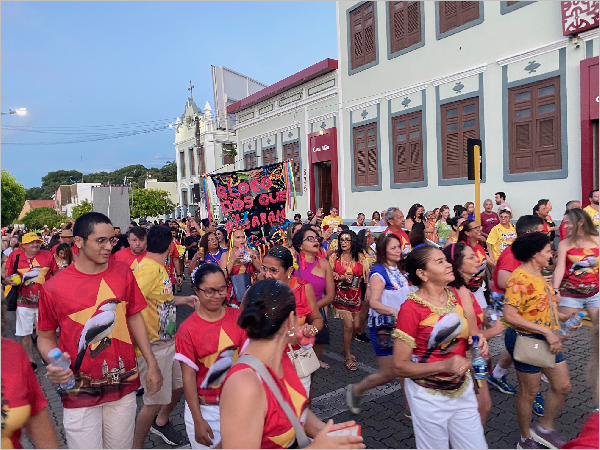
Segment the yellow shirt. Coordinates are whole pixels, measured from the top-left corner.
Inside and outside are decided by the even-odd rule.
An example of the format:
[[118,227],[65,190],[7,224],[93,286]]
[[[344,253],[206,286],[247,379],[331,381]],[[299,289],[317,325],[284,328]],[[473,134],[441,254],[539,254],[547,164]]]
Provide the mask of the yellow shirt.
[[141,312],[144,318],[150,342],[162,340],[163,341],[174,339],[176,327],[176,311],[171,280],[164,266],[151,259],[146,257],[141,260],[133,272],[139,287],[146,300],[148,307]]
[[[512,274],[507,283],[504,304],[516,307],[519,313],[524,319],[552,330],[560,328],[555,319],[553,321],[550,306],[549,292],[552,296],[552,299],[555,311],[557,307],[552,288],[547,285],[544,278],[533,276],[521,268],[517,268]],[[513,327],[522,333],[533,334],[533,333]]]
[[592,220],[594,225],[598,228],[600,224],[600,220],[599,211],[596,210],[590,205],[583,209],[590,217]]
[[344,223],[340,216],[332,216],[328,215],[324,217],[324,218],[321,225],[323,228],[326,224],[330,227],[334,227],[334,228]]
[[494,258],[497,261],[501,253],[513,243],[517,236],[515,226],[511,224],[508,229],[503,224],[499,224],[494,226],[490,232],[487,239],[487,243],[491,244]]

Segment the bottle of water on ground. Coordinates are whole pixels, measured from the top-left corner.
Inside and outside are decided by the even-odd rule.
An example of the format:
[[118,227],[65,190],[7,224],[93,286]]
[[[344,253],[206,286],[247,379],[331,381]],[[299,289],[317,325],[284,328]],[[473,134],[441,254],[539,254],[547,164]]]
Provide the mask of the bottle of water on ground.
[[567,322],[562,323],[560,329],[556,331],[558,331],[558,333],[564,336],[568,335],[570,332],[570,328],[581,324],[585,316],[585,312],[581,312],[578,314],[573,316],[566,321]]
[[473,343],[471,348],[472,358],[472,362],[474,373],[474,377],[478,380],[482,380],[486,379],[488,375],[488,371],[487,362],[483,357],[478,347],[479,343],[479,336],[472,336]]
[[[48,352],[48,358],[50,362],[53,366],[59,367],[65,370],[69,370],[71,361],[69,357],[65,356],[59,348],[54,348]],[[60,384],[60,387],[64,390],[73,388],[75,384],[75,380],[74,375],[71,375],[71,378],[65,383]]]
[[497,313],[495,309],[492,305],[488,305],[486,310],[486,314],[488,322],[489,328],[493,327],[498,318]]

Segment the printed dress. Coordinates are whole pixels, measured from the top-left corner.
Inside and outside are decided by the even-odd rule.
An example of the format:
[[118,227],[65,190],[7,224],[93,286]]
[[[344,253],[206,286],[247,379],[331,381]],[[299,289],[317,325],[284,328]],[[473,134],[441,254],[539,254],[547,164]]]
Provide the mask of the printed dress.
[[567,251],[565,271],[562,282],[560,287],[561,295],[574,298],[586,298],[596,295],[599,291],[598,281],[599,269],[599,250],[597,247],[593,248],[582,248],[574,246]]
[[[332,254],[329,260],[331,266],[334,273],[340,275],[341,279],[335,282],[335,297],[331,306],[334,317],[353,320],[360,311],[361,307],[361,282],[366,279],[369,269],[368,261],[364,258],[363,254],[359,254],[358,261],[353,260],[349,262],[337,257],[337,254]],[[345,278],[347,276],[353,276],[352,282],[348,282]]]

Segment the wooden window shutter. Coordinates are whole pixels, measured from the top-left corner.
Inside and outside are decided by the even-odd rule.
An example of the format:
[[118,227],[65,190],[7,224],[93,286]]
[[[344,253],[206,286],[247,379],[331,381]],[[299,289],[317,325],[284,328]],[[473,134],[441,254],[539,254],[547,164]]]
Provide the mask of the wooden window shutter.
[[184,152],[180,152],[180,161],[181,173],[181,177],[184,178],[186,177],[186,173],[185,156]]
[[446,104],[441,106],[440,110],[442,129],[442,179],[462,178],[467,177],[467,140],[470,138],[479,138],[479,120],[478,97],[474,97],[466,100]]
[[350,13],[351,55],[351,68],[355,69],[376,60],[376,44],[375,27],[374,2],[367,2],[354,10]]
[[257,167],[256,154],[256,152],[250,152],[244,154],[244,158],[245,168],[246,170],[251,169]]
[[378,156],[377,133],[377,124],[374,123],[354,128],[353,130],[354,140],[354,160],[355,186],[377,186],[379,183]]
[[182,191],[182,205],[188,205],[188,192],[186,191]]
[[403,183],[424,181],[424,176],[422,146],[422,111],[396,117],[392,120],[394,149],[393,162],[394,183]]
[[223,155],[223,164],[226,165],[230,164],[234,164],[234,157],[229,155],[225,155],[224,157]]
[[421,29],[420,2],[416,1],[413,2],[400,1],[396,2],[388,2],[390,27],[391,33],[391,52],[394,53],[409,47],[421,41]]
[[299,146],[299,142],[294,142],[287,144],[283,147],[284,160],[292,160],[292,164],[294,175],[294,180],[296,192],[301,192],[301,176],[300,172],[301,168],[301,163]]
[[516,4],[520,2],[518,1],[508,1],[506,2],[507,6],[511,6]]
[[263,165],[272,164],[277,162],[276,147],[271,147],[273,148],[264,149],[263,152],[263,162],[262,160]]
[[560,117],[560,76],[509,89],[509,105],[508,109],[509,119],[509,173],[523,173],[543,171],[558,170],[562,168]]
[[440,32],[443,33],[468,23],[479,18],[479,2],[467,1],[439,1],[439,16]]
[[194,154],[193,148],[189,150],[190,158],[190,174],[192,175],[196,175],[196,170]]

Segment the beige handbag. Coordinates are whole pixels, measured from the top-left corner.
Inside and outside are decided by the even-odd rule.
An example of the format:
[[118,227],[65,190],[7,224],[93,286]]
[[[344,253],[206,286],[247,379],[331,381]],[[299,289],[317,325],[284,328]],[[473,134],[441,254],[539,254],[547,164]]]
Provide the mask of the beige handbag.
[[[555,365],[556,355],[550,351],[550,345],[544,340],[537,339],[517,332],[517,335],[514,349],[513,356],[516,361],[542,368],[553,368]],[[551,314],[551,321],[560,324],[557,314],[553,304],[553,297],[547,285],[546,290],[548,291]]]
[[293,350],[290,344],[288,344],[289,350],[287,353],[294,365],[294,367],[299,378],[304,378],[315,372],[320,366],[319,361],[312,347],[307,349],[301,348],[297,350]]

